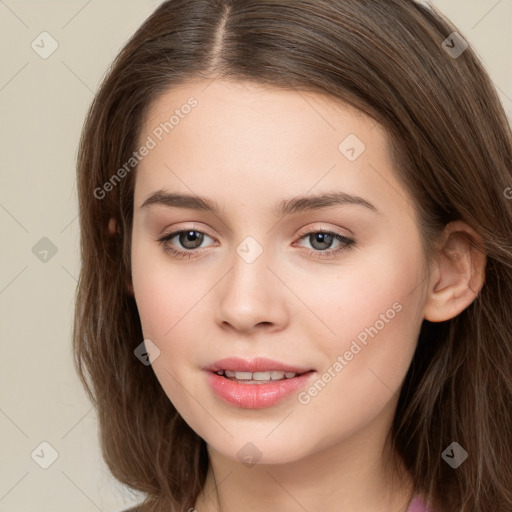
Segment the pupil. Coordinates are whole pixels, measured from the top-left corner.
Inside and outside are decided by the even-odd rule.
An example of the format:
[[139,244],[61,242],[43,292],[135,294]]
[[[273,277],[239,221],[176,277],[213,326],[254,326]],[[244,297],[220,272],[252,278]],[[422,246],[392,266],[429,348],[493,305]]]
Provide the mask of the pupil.
[[[332,241],[333,236],[329,234],[325,233],[318,233],[313,235],[315,237],[319,237],[320,241],[319,243],[321,244],[325,244],[330,245],[330,244]],[[315,246],[316,241],[315,239],[315,243],[312,243],[313,246]],[[322,248],[326,248],[324,247],[319,247]]]
[[[197,248],[197,246],[201,244],[202,239],[202,235],[198,232],[193,230],[181,234],[180,236],[185,238],[183,239],[185,240],[181,240],[182,245],[187,248],[192,249]],[[199,244],[194,244],[195,241],[196,243],[199,239]],[[188,243],[192,243],[192,245],[190,246],[186,244]]]

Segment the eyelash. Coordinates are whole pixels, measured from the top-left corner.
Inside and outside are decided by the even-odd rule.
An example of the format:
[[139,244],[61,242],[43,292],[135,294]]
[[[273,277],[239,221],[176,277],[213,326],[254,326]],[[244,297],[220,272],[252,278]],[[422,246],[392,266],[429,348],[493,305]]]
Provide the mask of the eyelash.
[[[355,246],[355,240],[332,231],[320,229],[301,234],[299,240],[303,239],[310,235],[320,233],[332,236],[338,241],[343,244],[340,248],[323,251],[319,250],[310,250],[309,255],[311,257],[320,259],[332,257]],[[175,231],[157,240],[164,247],[164,251],[173,256],[179,258],[192,258],[197,257],[198,249],[191,249],[184,251],[177,250],[170,245],[170,240],[181,233],[194,232],[210,236],[203,232],[195,229],[183,229],[181,230]]]

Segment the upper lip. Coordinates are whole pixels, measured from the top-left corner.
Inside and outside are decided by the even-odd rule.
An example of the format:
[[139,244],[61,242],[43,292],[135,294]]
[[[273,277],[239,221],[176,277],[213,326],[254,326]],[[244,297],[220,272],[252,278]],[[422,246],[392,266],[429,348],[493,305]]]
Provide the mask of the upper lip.
[[220,370],[229,370],[243,372],[253,372],[280,371],[298,373],[298,374],[307,372],[313,370],[310,368],[291,365],[270,359],[260,357],[249,360],[233,357],[232,357],[219,360],[202,368],[205,370],[216,372]]

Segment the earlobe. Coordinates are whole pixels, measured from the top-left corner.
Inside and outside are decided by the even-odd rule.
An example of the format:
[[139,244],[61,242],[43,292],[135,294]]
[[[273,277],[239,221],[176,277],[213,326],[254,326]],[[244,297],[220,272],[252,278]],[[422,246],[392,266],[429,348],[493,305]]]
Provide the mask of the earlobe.
[[134,298],[134,290],[132,282],[131,277],[127,277],[125,281],[126,285],[126,289],[128,290],[129,294],[133,296]]
[[109,221],[108,227],[108,231],[110,235],[115,235],[120,233],[120,230],[117,222],[115,218],[113,217],[111,217]]
[[432,322],[439,322],[448,320],[455,317],[472,303],[482,288],[485,280],[485,269],[487,258],[482,246],[480,237],[475,231],[462,221],[455,221],[448,224],[441,236],[436,257],[435,266],[429,286],[428,295],[424,310],[424,318]]
[[[114,217],[110,217],[108,225],[108,232],[110,236],[119,235],[121,231],[119,225],[117,221]],[[134,296],[134,291],[131,276],[127,276],[125,279],[125,285],[126,289],[130,295]]]

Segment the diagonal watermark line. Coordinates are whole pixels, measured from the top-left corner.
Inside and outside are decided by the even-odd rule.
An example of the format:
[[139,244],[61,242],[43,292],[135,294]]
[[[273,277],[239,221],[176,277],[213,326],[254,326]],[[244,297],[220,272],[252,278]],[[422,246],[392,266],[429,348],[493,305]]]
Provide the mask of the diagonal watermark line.
[[[326,177],[336,166],[336,164],[334,164],[323,176],[318,179],[316,183],[311,186],[305,193],[298,197],[304,197]],[[282,216],[266,233],[267,234],[279,224],[285,217],[286,216]]]
[[94,408],[94,406],[92,406],[74,425],[61,437],[61,441],[62,440],[82,421]]
[[1,408],[0,411],[15,427],[28,439],[29,439],[29,436],[13,421]]
[[368,166],[372,168],[375,173],[384,181],[385,181],[388,186],[395,191],[396,194],[402,197],[409,207],[414,210],[414,206],[411,202],[409,198],[400,191],[395,188],[381,173],[379,173],[375,166],[368,162]]
[[276,426],[264,437],[267,438],[279,427],[277,426],[279,426],[292,414],[295,409],[292,409]]
[[14,215],[10,213],[4,205],[0,203],[0,207],[19,225],[26,233],[30,233],[29,232]]
[[78,280],[67,268],[62,265],[60,265],[63,270],[76,282],[78,282]]
[[369,370],[387,389],[398,399],[399,397],[382,379],[370,368],[368,368]]
[[[196,193],[190,188],[190,186],[185,183],[166,163],[164,163],[164,165],[169,171],[173,173],[173,174],[183,185],[189,189],[192,194],[196,197],[198,197]],[[215,216],[221,224],[225,225],[223,226],[229,229],[223,221],[219,216],[215,215]]]
[[494,10],[501,2],[503,0],[498,0],[496,4],[488,11],[487,12],[476,24],[471,27],[471,31],[472,30],[486,18],[490,12]]
[[94,91],[77,75],[65,62],[61,60],[61,61],[66,68],[85,86],[93,95],[94,93]]
[[170,331],[181,321],[182,321],[185,316],[188,315],[189,312],[196,307],[198,303],[202,301],[211,290],[229,273],[233,268],[232,266],[207,292],[182,316],[163,336],[167,336]]
[[216,80],[217,80],[218,77],[216,76],[200,91],[203,92]]
[[284,487],[279,482],[272,474],[267,471],[266,472],[291,498],[305,511],[308,512],[307,510],[294,496]]
[[0,0],[0,3],[4,5],[26,28],[30,28],[29,27],[18,14],[17,14],[2,0]]
[[78,217],[78,214],[65,226],[64,227],[60,232],[61,233],[67,229]]
[[95,506],[100,512],[104,512],[103,511],[87,494],[70,478],[65,472],[61,470],[61,472],[78,490]]
[[61,30],[65,28],[83,9],[93,0],[88,0],[79,10],[79,11],[74,14],[61,28]]
[[17,485],[30,473],[28,471],[24,476],[19,479],[18,482],[15,483],[0,499],[1,502]]
[[1,91],[17,76],[29,63],[29,61],[27,61],[9,80],[0,88],[0,92]]
[[8,283],[1,291],[0,289],[0,294],[1,294],[17,279],[28,267],[28,265],[27,265]]
[[213,492],[217,492],[217,491],[220,486],[233,472],[234,471],[230,471],[218,484],[215,477],[215,473],[212,473],[214,479],[215,485],[215,487],[204,497],[206,498],[212,494]]
[[423,276],[419,281],[405,296],[405,297],[409,297],[415,290],[425,282],[425,280],[429,278],[430,276],[430,275],[429,271],[426,271]]
[[[424,282],[430,275],[428,271],[425,274],[419,281],[405,296],[405,297],[409,297],[420,285],[424,283]],[[375,376],[376,377],[383,383],[394,396],[398,398],[397,394],[378,376],[373,371],[371,368],[368,368]],[[402,299],[401,303],[404,300]]]
[[495,82],[493,82],[494,86],[512,103],[512,98]]
[[297,299],[301,301],[304,306],[315,316],[316,316],[323,325],[334,335],[336,335],[336,334],[316,313],[296,294],[291,289],[276,273],[272,271],[271,267],[266,266],[266,268],[272,272],[290,291],[294,294]]
[[209,416],[228,434],[232,437],[234,437],[209,411],[208,411],[179,381],[176,377],[175,377],[165,368],[163,368],[165,372],[169,374],[185,391],[198,405],[202,407]]
[[375,125],[376,127],[378,123],[379,124],[377,120],[371,119],[375,122],[374,123],[370,129],[369,131],[372,131],[375,127]]
[[336,131],[336,129],[329,123],[325,117],[321,115],[318,111],[305,97],[298,89],[294,88],[295,92],[302,97],[302,98],[318,115],[318,116],[322,118],[325,122],[332,130]]
[[[430,275],[428,271],[425,274],[419,281],[405,296],[405,297],[409,297],[417,288],[423,284],[426,279],[430,277]],[[368,368],[374,375],[376,377],[383,383],[394,396],[398,398],[398,395],[378,376],[375,373],[371,368]],[[402,301],[400,302],[403,302],[403,298]]]

